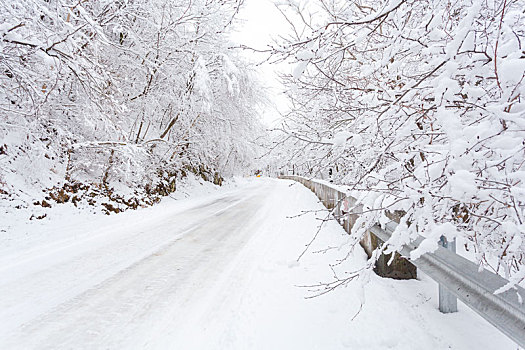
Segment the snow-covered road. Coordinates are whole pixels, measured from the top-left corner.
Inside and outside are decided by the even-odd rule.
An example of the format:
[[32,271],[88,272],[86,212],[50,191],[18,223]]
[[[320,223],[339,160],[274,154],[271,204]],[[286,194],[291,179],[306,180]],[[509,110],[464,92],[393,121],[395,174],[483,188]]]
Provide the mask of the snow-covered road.
[[[306,299],[309,289],[297,287],[331,280],[332,271],[329,265],[346,256],[346,233],[334,222],[327,223],[311,251],[299,263],[295,260],[314,233],[323,214],[312,212],[292,218],[303,210],[317,210],[322,208],[313,194],[301,186],[288,181],[258,179],[233,190],[216,193],[204,199],[165,202],[155,207],[110,217],[43,223],[41,229],[51,231],[35,244],[14,244],[0,249],[0,345],[1,349],[263,349],[335,349],[340,348],[369,349],[397,348],[402,349],[465,349],[474,348],[515,349],[510,341],[464,307],[455,315],[442,315],[436,309],[435,285],[423,276],[422,281],[397,281],[381,279],[374,276],[363,292],[358,282],[318,298]],[[362,266],[366,258],[360,249],[334,268],[340,271],[351,271]],[[352,321],[363,299],[365,303],[360,314]]]

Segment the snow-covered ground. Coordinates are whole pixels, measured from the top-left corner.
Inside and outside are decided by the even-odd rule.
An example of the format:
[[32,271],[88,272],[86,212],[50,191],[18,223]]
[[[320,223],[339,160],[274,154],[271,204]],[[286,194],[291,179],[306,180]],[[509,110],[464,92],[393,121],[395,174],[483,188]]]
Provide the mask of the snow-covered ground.
[[[60,209],[53,208],[46,219],[30,223],[2,213],[0,239],[0,349],[346,349],[516,349],[516,345],[460,303],[460,313],[444,315],[437,310],[437,285],[423,275],[420,280],[398,281],[373,276],[363,290],[359,281],[314,299],[309,289],[302,286],[331,281],[333,273],[329,265],[346,256],[347,235],[336,222],[328,222],[311,248],[300,261],[295,261],[314,234],[324,213],[315,212],[323,207],[311,192],[300,185],[289,181],[258,178],[251,180],[237,180],[237,186],[201,192],[202,196],[168,198],[155,207],[109,216],[80,214],[65,206]],[[353,271],[365,264],[366,256],[359,248],[334,269],[338,271]]]

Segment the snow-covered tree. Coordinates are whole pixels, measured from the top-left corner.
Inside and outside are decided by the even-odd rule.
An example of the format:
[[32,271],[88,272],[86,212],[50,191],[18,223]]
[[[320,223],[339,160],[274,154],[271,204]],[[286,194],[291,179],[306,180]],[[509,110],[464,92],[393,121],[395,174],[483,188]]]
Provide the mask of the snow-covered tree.
[[297,67],[285,78],[294,107],[283,123],[281,141],[291,149],[292,161],[302,174],[314,177],[332,167],[336,180],[350,186],[352,193],[365,208],[352,233],[359,238],[372,223],[388,221],[388,212],[400,211],[403,215],[397,230],[383,248],[387,253],[397,249],[420,234],[428,238],[413,257],[437,247],[440,235],[449,238],[462,237],[481,265],[492,268],[517,283],[525,278],[525,171],[525,128],[524,76],[525,72],[525,14],[520,0],[464,0],[452,2],[447,0],[314,1],[307,7],[291,0],[280,3],[281,8],[293,25],[295,34],[274,47],[274,53],[284,59],[294,59]]
[[[255,150],[251,142],[257,135],[259,126],[254,110],[261,94],[250,66],[229,49],[227,32],[243,0],[125,1],[88,1],[72,3],[64,0],[19,0],[0,2],[0,130],[1,160],[0,181],[3,193],[14,193],[25,188],[40,189],[71,182],[89,183],[110,193],[114,190],[151,192],[158,186],[162,193],[173,189],[175,179],[181,172],[194,171],[206,176],[230,175],[250,168]],[[26,183],[19,183],[22,174]]]

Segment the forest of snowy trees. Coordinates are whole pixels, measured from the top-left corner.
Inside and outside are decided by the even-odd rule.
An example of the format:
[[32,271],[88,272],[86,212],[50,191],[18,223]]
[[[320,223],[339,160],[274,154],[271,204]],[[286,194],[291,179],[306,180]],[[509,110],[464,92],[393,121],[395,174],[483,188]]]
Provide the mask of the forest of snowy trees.
[[451,239],[461,237],[480,265],[496,270],[517,283],[525,279],[525,83],[525,16],[523,2],[518,0],[442,0],[316,1],[308,3],[290,0],[280,2],[279,6],[293,27],[293,33],[272,49],[281,59],[295,61],[295,70],[284,78],[293,106],[278,131],[280,136],[274,147],[276,152],[291,151],[291,157],[282,163],[284,169],[294,169],[296,174],[317,178],[328,175],[328,168],[333,172],[332,181],[350,186],[352,195],[365,207],[353,233],[357,243],[365,229],[375,223],[388,221],[388,212],[402,215],[401,224],[383,249],[393,252],[422,233],[427,239],[415,255],[435,249],[441,235]]
[[177,179],[190,172],[219,184],[223,177],[251,168],[256,150],[253,140],[261,130],[254,111],[261,98],[255,77],[249,66],[230,49],[228,32],[243,0],[193,0],[165,1],[161,0],[115,1],[18,0],[0,2],[0,193],[4,198],[32,200],[42,198],[41,205],[48,206],[51,202],[78,201],[102,195],[111,197],[123,207],[155,202],[161,196],[175,190]]
[[[399,227],[382,250],[393,252],[422,234],[428,238],[415,255],[435,249],[442,234],[451,239],[459,237],[479,262],[518,283],[525,279],[525,63],[525,16],[522,0],[316,0],[308,1],[286,0],[274,2],[292,29],[271,46],[271,61],[294,63],[293,72],[282,77],[291,106],[272,136],[274,144],[266,150],[269,164],[315,179],[330,173],[334,182],[348,186],[364,209],[352,233],[356,243],[370,225],[390,220],[392,212],[401,218]],[[45,206],[67,201],[92,203],[97,196],[109,197],[108,212],[154,203],[177,188],[177,180],[191,173],[218,184],[231,175],[246,173],[259,166],[258,149],[263,129],[256,113],[265,96],[255,74],[230,41],[229,33],[244,0],[120,0],[116,1],[18,0],[0,2],[0,197],[21,206],[29,203]]]

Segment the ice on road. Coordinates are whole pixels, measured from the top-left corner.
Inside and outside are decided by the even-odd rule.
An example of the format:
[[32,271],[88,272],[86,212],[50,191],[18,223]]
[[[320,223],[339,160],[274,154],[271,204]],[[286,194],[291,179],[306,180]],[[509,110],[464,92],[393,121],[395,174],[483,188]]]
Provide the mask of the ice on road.
[[359,281],[319,297],[306,299],[313,294],[307,286],[333,280],[333,269],[342,273],[360,268],[367,259],[360,247],[348,255],[347,235],[334,220],[325,224],[311,249],[300,261],[296,260],[326,214],[314,195],[299,184],[284,180],[256,179],[233,190],[218,192],[205,199],[180,201],[167,200],[158,206],[103,218],[43,223],[40,229],[50,231],[39,239],[30,237],[22,243],[2,246],[0,252],[0,349],[391,349],[515,349],[512,343],[488,324],[460,304],[460,313],[444,315],[437,312],[437,289],[434,283],[423,276],[421,280],[397,281],[373,277],[363,290]]

